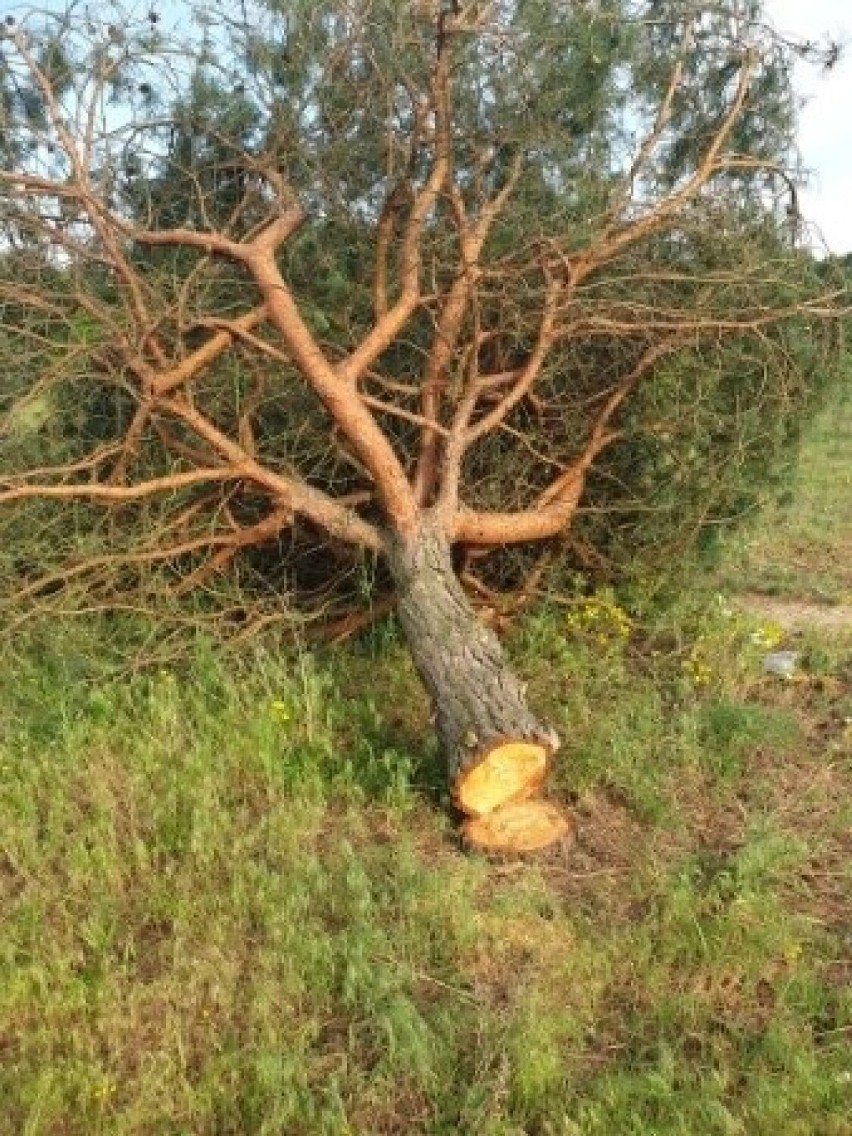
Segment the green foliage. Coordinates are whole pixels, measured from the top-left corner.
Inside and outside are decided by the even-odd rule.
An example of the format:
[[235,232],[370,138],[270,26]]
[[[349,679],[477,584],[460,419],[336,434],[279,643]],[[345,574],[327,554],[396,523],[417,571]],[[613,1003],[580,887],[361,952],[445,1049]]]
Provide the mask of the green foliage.
[[721,579],[725,587],[735,582],[765,596],[798,597],[829,603],[848,603],[852,593],[852,472],[848,458],[852,441],[852,387],[847,369],[839,397],[824,400],[813,423],[806,433],[800,461],[791,482],[786,482],[767,504],[763,515],[744,530],[726,539]]
[[[687,568],[693,550],[707,563],[718,559],[720,538],[760,511],[793,482],[803,427],[824,406],[827,397],[848,381],[848,362],[834,353],[832,328],[814,329],[797,320],[758,342],[747,339],[681,351],[657,369],[652,382],[641,385],[625,414],[623,439],[598,462],[573,531],[578,545],[595,551],[592,571],[618,578],[664,577]],[[794,302],[789,287],[774,278],[768,285],[763,303],[784,305]],[[800,287],[815,278],[815,266],[800,256],[790,271],[799,273]],[[739,251],[759,259],[759,249]],[[589,569],[589,560],[573,564]]]

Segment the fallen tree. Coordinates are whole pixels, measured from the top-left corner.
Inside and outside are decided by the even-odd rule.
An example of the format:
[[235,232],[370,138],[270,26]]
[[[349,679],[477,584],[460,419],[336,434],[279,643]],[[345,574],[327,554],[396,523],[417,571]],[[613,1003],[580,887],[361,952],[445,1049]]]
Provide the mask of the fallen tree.
[[472,843],[495,849],[537,847],[566,835],[567,823],[538,796],[559,739],[533,712],[494,632],[479,619],[467,592],[494,593],[480,568],[497,549],[532,549],[510,583],[524,597],[570,530],[589,486],[609,456],[637,440],[687,434],[710,391],[731,405],[702,459],[743,450],[740,428],[752,415],[801,405],[839,299],[803,251],[790,158],[789,45],[736,0],[713,9],[684,3],[327,3],[259,6],[239,17],[209,6],[202,32],[165,34],[157,11],[118,27],[75,13],[7,21],[2,47],[5,109],[0,197],[5,237],[2,278],[5,438],[0,504],[26,530],[76,513],[67,558],[50,571],[24,563],[15,605],[109,578],[114,601],[139,569],[179,596],[204,588],[257,547],[307,560],[301,587],[372,557],[431,700],[454,794]]

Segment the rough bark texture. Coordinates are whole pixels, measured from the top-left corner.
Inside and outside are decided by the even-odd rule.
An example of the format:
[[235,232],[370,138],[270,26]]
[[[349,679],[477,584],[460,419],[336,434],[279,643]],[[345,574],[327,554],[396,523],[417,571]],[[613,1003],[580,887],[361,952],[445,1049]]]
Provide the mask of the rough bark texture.
[[533,716],[526,703],[524,687],[513,672],[495,634],[478,620],[453,570],[448,539],[434,527],[426,523],[412,540],[398,543],[391,560],[399,595],[398,614],[417,670],[432,700],[438,735],[448,762],[450,782],[456,803],[469,815],[481,815],[536,791],[544,778],[548,759],[558,746],[556,731]]

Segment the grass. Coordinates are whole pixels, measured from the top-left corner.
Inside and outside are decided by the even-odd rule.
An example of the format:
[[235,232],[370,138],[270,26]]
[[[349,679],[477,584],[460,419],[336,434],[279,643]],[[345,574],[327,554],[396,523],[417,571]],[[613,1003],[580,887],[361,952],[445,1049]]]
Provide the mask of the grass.
[[809,600],[815,602],[852,604],[852,460],[852,389],[848,389],[822,411],[804,441],[797,478],[781,499],[772,502],[753,530],[735,538],[723,575],[724,585],[768,596]]
[[[262,651],[228,664],[203,644],[183,666],[141,675],[110,671],[95,631],[63,639],[60,628],[2,664],[5,712],[0,732],[0,1134],[473,1134],[487,1136],[848,1136],[852,1131],[852,635],[806,636],[803,672],[789,683],[762,674],[761,654],[783,634],[711,595],[686,597],[678,610],[626,623],[612,597],[534,615],[510,645],[537,704],[555,720],[565,740],[552,791],[572,806],[581,828],[577,847],[540,863],[500,864],[464,855],[457,846],[424,702],[403,649],[390,633],[327,655],[276,656]],[[837,524],[831,538],[840,547],[849,534]]]

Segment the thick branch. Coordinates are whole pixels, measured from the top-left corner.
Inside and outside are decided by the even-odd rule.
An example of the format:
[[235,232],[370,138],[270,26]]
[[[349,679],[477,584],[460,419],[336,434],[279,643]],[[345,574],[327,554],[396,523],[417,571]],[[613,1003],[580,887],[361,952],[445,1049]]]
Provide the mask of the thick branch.
[[571,464],[540,496],[530,509],[514,512],[478,512],[462,508],[457,514],[453,528],[453,539],[462,543],[480,545],[516,544],[546,539],[557,535],[564,530],[574,516],[584,489],[588,472],[599,454],[620,436],[608,427],[616,412],[641,379],[659,359],[676,348],[681,340],[670,340],[647,349],[635,366],[615,388],[598,413],[588,441],[582,452]]
[[247,263],[266,301],[270,318],[285,341],[294,362],[320,398],[356,456],[370,474],[390,520],[400,532],[412,532],[416,526],[416,506],[405,472],[389,441],[359,397],[344,368],[335,368],[326,357],[304,320],[272,256],[255,254]]
[[[442,482],[437,504],[438,512],[445,517],[450,516],[456,507],[464,456],[469,447],[485,435],[501,425],[514,407],[529,394],[541,371],[555,337],[556,299],[560,289],[552,277],[548,281],[546,297],[535,344],[525,365],[517,371],[513,385],[505,394],[499,397],[494,408],[483,416],[471,427],[469,423],[483,389],[474,377],[458,405],[445,450]],[[501,383],[494,384],[495,375],[486,378],[487,388],[492,390],[501,385],[503,378],[501,374]]]
[[581,494],[578,490],[576,502],[570,507],[567,498],[558,506],[535,511],[502,512],[492,511],[477,511],[464,508],[459,509],[450,527],[450,540],[455,543],[491,547],[541,541],[556,536],[563,531],[570,522]]
[[357,382],[395,339],[413,314],[420,300],[421,255],[420,244],[425,223],[435,203],[448,171],[448,157],[439,152],[430,175],[425,185],[416,196],[406,225],[401,252],[401,286],[399,298],[378,320],[361,342],[337,367],[340,377],[351,383]]
[[[440,418],[442,392],[447,378],[447,372],[458,343],[467,309],[476,286],[478,265],[482,251],[493,225],[504,209],[519,180],[523,165],[523,157],[520,150],[513,158],[506,181],[497,193],[483,207],[475,224],[470,227],[461,194],[457,186],[452,186],[450,191],[461,247],[462,265],[451,286],[440,315],[431,351],[423,377],[422,414],[427,421],[434,422]],[[427,427],[423,432],[414,484],[418,502],[424,504],[433,490],[437,476],[440,436],[434,428]]]
[[235,440],[226,435],[189,403],[179,399],[163,400],[162,406],[206,441],[233,467],[241,470],[241,477],[265,488],[271,495],[294,513],[299,513],[340,539],[377,551],[383,549],[383,540],[378,530],[347,507],[321,491],[311,487],[293,474],[285,475],[278,473],[259,462]]
[[209,254],[215,253],[242,263],[259,254],[270,256],[304,223],[305,213],[299,204],[292,204],[277,219],[248,242],[235,241],[216,232],[179,228],[164,230],[144,230],[113,217],[114,223],[126,238],[136,243],[153,247],[183,247],[192,248]]

